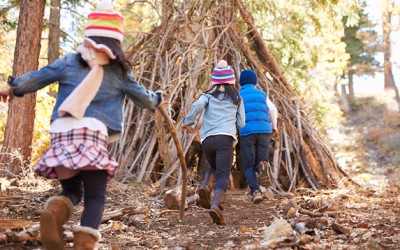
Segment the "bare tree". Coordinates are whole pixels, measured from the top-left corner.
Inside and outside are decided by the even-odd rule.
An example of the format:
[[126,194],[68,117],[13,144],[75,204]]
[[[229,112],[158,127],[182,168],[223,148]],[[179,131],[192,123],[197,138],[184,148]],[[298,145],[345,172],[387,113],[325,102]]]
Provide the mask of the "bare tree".
[[387,90],[394,90],[396,95],[396,99],[398,103],[400,112],[400,97],[398,89],[395,83],[392,68],[392,59],[391,38],[391,34],[393,29],[392,26],[392,20],[395,8],[396,3],[392,0],[382,0],[382,4],[381,8],[382,14],[382,25],[383,33],[382,38],[383,42],[382,46],[384,54],[384,73],[385,81],[384,88],[387,92]]
[[[22,172],[22,165],[30,162],[31,146],[33,135],[36,99],[36,93],[26,95],[23,99],[15,99],[9,104],[8,117],[4,138],[1,161],[4,167],[14,174],[18,174]],[[38,69],[41,44],[41,38],[45,5],[46,0],[21,0],[16,44],[14,57],[13,76],[18,77],[30,71],[34,71]],[[18,159],[7,153],[13,153],[17,151],[22,158]]]
[[60,42],[60,10],[61,6],[60,0],[51,0],[51,5],[49,22],[48,27],[49,25],[49,36],[48,57],[48,64],[52,64],[53,62],[59,58]]

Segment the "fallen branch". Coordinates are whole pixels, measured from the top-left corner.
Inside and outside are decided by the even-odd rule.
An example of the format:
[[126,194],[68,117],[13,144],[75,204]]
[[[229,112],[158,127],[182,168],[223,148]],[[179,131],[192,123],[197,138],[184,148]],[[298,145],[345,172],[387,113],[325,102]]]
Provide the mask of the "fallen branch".
[[139,207],[136,207],[138,208],[132,207],[124,208],[113,211],[108,212],[104,212],[102,218],[101,223],[113,219],[117,219],[121,218],[126,215],[145,214],[149,211],[148,210],[146,207],[141,207],[143,206]]

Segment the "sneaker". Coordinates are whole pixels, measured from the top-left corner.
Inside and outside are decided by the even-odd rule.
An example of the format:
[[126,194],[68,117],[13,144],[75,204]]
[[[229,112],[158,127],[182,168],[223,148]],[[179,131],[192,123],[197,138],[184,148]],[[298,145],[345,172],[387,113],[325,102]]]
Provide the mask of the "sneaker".
[[260,174],[260,185],[266,188],[270,186],[269,170],[269,166],[268,162],[262,161],[259,166]]
[[260,191],[258,190],[254,192],[252,196],[252,200],[253,204],[259,204],[262,200],[263,202],[263,199]]

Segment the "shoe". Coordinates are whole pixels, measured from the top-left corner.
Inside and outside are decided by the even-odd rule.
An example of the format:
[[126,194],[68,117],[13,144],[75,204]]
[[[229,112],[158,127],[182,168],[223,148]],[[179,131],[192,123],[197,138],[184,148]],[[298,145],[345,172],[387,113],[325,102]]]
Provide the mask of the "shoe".
[[268,162],[264,161],[262,162],[261,162],[259,166],[260,174],[260,185],[266,188],[271,185],[270,184],[269,171],[269,166]]
[[90,227],[81,226],[77,226],[72,229],[74,236],[74,250],[92,250],[97,249],[97,244],[100,240],[101,239],[101,235],[99,230],[96,230]]
[[216,189],[215,192],[213,202],[209,211],[209,213],[214,223],[219,224],[224,224],[225,222],[223,216],[223,208],[222,204],[225,200],[226,196],[226,194],[223,190],[219,189]]
[[40,233],[42,242],[45,249],[50,250],[62,250],[64,247],[63,233],[64,231],[63,225],[71,219],[73,211],[73,205],[71,201],[68,197],[64,196],[55,196],[48,199],[45,205],[45,208],[42,212],[40,218]]
[[211,196],[211,194],[213,190],[215,185],[214,183],[215,179],[215,175],[209,172],[207,172],[207,173],[204,180],[202,185],[199,190],[199,202],[198,202],[200,206],[206,209],[210,209],[212,201]]
[[258,204],[262,202],[263,200],[263,198],[260,191],[258,190],[256,190],[252,195],[252,200],[253,204]]

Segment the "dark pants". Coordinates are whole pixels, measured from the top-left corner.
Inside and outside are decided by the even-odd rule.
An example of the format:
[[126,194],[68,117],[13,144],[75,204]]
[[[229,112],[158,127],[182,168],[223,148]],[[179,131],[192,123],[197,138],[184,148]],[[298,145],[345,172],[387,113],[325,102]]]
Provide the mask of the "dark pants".
[[251,190],[251,194],[257,190],[259,190],[259,184],[256,175],[256,170],[260,175],[259,166],[260,162],[264,161],[268,161],[269,157],[269,150],[270,134],[262,133],[254,133],[256,134],[251,134],[247,136],[240,136],[241,142],[241,146],[244,166],[244,170],[245,174],[249,187]]
[[81,220],[81,226],[85,226],[90,227],[94,229],[98,229],[101,222],[102,215],[104,210],[104,206],[106,198],[107,174],[106,170],[86,170],[84,171],[80,171],[80,173],[68,179],[60,180],[63,190],[60,195],[67,196],[75,207],[80,201],[84,195],[84,209]]
[[203,151],[210,166],[209,172],[214,174],[216,178],[216,182],[215,189],[220,189],[226,192],[229,184],[229,177],[231,172],[233,157],[233,137],[225,135],[217,135],[208,137],[202,142]]

